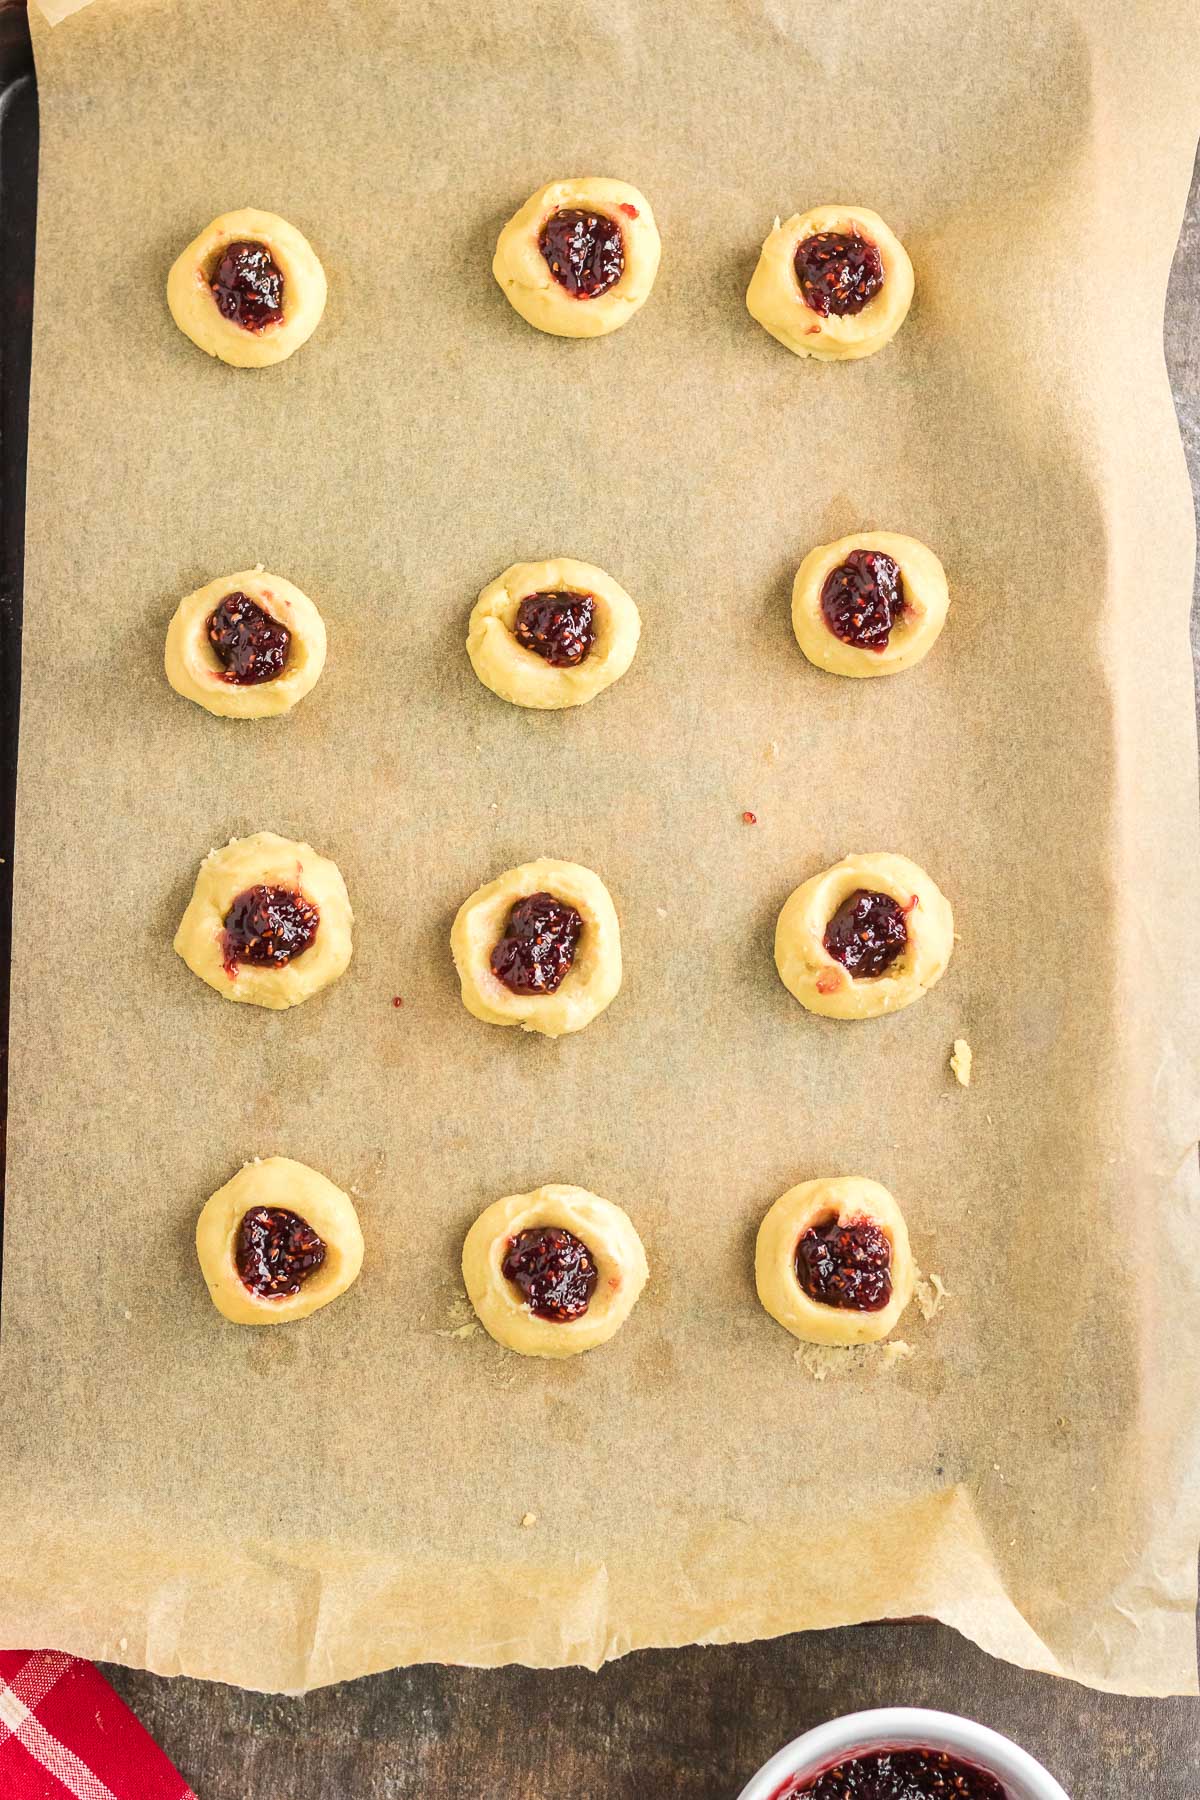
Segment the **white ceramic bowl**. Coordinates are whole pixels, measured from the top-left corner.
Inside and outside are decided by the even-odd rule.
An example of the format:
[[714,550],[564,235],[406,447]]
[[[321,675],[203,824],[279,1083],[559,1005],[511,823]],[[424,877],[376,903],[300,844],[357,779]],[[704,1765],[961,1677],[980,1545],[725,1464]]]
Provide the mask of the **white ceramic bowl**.
[[855,1753],[888,1748],[924,1748],[950,1752],[998,1779],[1010,1800],[1069,1800],[1062,1787],[1032,1756],[993,1730],[956,1715],[931,1710],[897,1707],[849,1714],[813,1729],[780,1750],[745,1786],[738,1800],[773,1800],[788,1781],[814,1777],[836,1762]]

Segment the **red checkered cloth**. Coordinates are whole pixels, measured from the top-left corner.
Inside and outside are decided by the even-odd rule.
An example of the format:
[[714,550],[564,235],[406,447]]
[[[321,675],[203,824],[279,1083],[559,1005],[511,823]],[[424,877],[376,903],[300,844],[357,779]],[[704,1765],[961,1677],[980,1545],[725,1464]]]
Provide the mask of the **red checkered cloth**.
[[0,1651],[0,1800],[193,1800],[197,1800],[186,1782],[93,1665],[60,1652]]

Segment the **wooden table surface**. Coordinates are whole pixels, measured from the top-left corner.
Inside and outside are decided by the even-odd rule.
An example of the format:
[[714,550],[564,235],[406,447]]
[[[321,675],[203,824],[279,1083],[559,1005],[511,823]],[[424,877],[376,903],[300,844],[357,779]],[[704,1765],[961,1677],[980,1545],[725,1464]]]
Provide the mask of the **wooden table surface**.
[[[745,1780],[782,1742],[840,1712],[884,1704],[928,1705],[967,1714],[1012,1736],[1045,1762],[1075,1800],[1200,1800],[1200,1700],[1140,1701],[1102,1695],[995,1663],[945,1627],[920,1623],[860,1627],[741,1646],[638,1653],[600,1671],[473,1671],[424,1665],[320,1691],[302,1700],[257,1696],[215,1685],[110,1668],[109,1678],[190,1780],[201,1800],[678,1800],[733,1800]],[[1198,160],[1167,305],[1166,350],[1195,491],[1200,496],[1200,164]],[[1200,619],[1193,620],[1200,669]]]

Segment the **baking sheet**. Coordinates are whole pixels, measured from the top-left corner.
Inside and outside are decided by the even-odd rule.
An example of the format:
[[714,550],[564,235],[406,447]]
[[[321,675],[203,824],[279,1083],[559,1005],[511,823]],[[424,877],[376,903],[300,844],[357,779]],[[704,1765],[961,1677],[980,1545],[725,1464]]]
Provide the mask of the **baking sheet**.
[[[152,1667],[292,1690],[415,1660],[594,1664],[636,1646],[745,1637],[886,1615],[935,1614],[1009,1660],[1134,1692],[1193,1689],[1196,1520],[1197,1178],[1195,749],[1186,625],[1193,549],[1189,495],[1160,355],[1161,303],[1200,115],[1200,29],[1171,3],[893,7],[509,1],[477,19],[445,4],[102,0],[36,41],[43,130],[30,476],[4,1299],[0,1634]],[[767,1205],[797,1179],[855,1169],[887,1182],[951,1297],[933,1321],[904,1320],[912,1357],[814,1366],[754,1301],[752,1236]],[[462,1233],[488,1200],[550,1180],[577,1181],[624,1204],[647,1241],[652,1281],[628,1326],[604,1351],[555,1367],[508,1357],[468,1325],[456,1273]],[[618,901],[628,970],[620,999],[586,1032],[556,1045],[479,1025],[459,1005],[446,935],[461,897],[506,865],[547,852],[595,867]],[[307,838],[341,865],[358,915],[356,960],[341,985],[290,1015],[224,1006],[173,957],[170,937],[208,847],[259,827]],[[961,938],[948,978],[915,1010],[856,1029],[804,1015],[773,975],[772,923],[792,886],[849,848],[912,854],[951,895]],[[195,1212],[246,1156],[279,1152],[310,1162],[356,1194],[369,1249],[357,1288],[305,1326],[252,1334],[217,1319],[193,1263]],[[627,330],[592,345],[543,338],[510,311],[487,271],[498,226],[548,176],[619,173],[651,196],[665,244],[656,294]],[[639,600],[646,629],[630,675],[579,713],[538,716],[505,706],[476,683],[461,647],[473,594],[511,560],[560,553],[600,562]],[[882,357],[837,369],[792,360],[745,315],[742,294],[771,217],[825,199],[862,199],[900,231],[918,270],[914,313]],[[248,376],[207,361],[174,330],[161,294],[169,261],[210,216],[243,203],[279,210],[309,234],[331,279],[328,314],[313,341],[281,369]],[[251,728],[189,708],[162,681],[161,634],[180,594],[258,559],[314,596],[331,632],[328,672],[292,718]],[[789,633],[790,575],[810,545],[861,525],[911,532],[944,558],[955,602],[929,662],[895,681],[843,684],[808,667]],[[976,1048],[976,1085],[957,1090],[945,1062],[956,1035]]]

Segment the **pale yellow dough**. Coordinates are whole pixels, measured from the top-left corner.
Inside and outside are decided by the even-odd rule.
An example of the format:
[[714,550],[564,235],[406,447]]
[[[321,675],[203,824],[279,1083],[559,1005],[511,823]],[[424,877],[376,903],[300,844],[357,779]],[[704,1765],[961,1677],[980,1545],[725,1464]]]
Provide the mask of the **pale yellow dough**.
[[[559,709],[580,705],[592,699],[626,672],[637,650],[641,626],[639,611],[630,596],[605,572],[591,564],[564,558],[513,565],[483,589],[471,614],[466,648],[479,681],[504,700],[526,708]],[[594,599],[595,643],[586,658],[575,667],[556,667],[519,643],[513,632],[521,601],[538,592],[589,593]]]
[[[775,1202],[762,1221],[756,1242],[755,1273],[758,1296],[767,1312],[801,1341],[827,1345],[855,1345],[880,1341],[891,1332],[914,1295],[915,1269],[904,1219],[893,1196],[880,1183],[857,1175],[809,1180],[790,1189]],[[795,1272],[795,1255],[800,1238],[808,1228],[830,1222],[834,1217],[846,1224],[865,1218],[876,1225],[890,1241],[892,1294],[886,1306],[875,1313],[830,1306],[812,1299],[802,1287]]]
[[[180,602],[168,629],[165,648],[165,672],[172,688],[217,716],[248,718],[272,716],[286,712],[310,691],[323,671],[326,655],[325,623],[313,602],[292,583],[258,568],[215,579]],[[223,598],[237,591],[244,594],[289,630],[291,637],[285,668],[274,680],[241,686],[225,679],[225,671],[209,641],[207,627],[210,616]]]
[[[909,858],[890,853],[854,853],[801,885],[789,896],[778,918],[775,940],[775,961],[781,980],[797,1000],[812,1012],[839,1019],[862,1019],[900,1010],[922,997],[944,974],[953,949],[953,918],[950,904],[935,882]],[[826,926],[843,901],[858,889],[885,893],[906,910],[907,944],[884,975],[856,980],[824,948]]]
[[[195,1228],[198,1259],[214,1305],[228,1319],[239,1324],[274,1325],[305,1317],[343,1294],[359,1275],[365,1245],[351,1198],[316,1170],[290,1158],[275,1156],[247,1164],[206,1202]],[[239,1229],[246,1213],[260,1207],[284,1209],[302,1218],[323,1240],[327,1249],[323,1264],[306,1279],[295,1294],[266,1298],[250,1291],[240,1279],[235,1261]]]
[[[619,921],[611,898],[600,877],[581,865],[545,858],[508,870],[472,894],[459,909],[451,931],[451,949],[460,979],[463,1004],[475,1017],[494,1025],[517,1026],[555,1038],[582,1029],[607,1007],[620,988],[622,971]],[[555,993],[525,996],[511,992],[491,971],[491,951],[502,936],[511,909],[518,900],[543,891],[576,908],[584,923],[572,965]]]
[[[351,959],[353,915],[342,875],[333,862],[317,854],[311,846],[262,831],[210,852],[200,867],[193,894],[176,933],[173,947],[191,970],[226,999],[281,1010],[301,1003],[342,976]],[[317,934],[311,947],[282,967],[236,964],[232,975],[225,970],[223,944],[224,920],[234,900],[243,892],[258,885],[294,889],[320,911]]]
[[[760,325],[795,354],[823,360],[852,360],[872,355],[888,343],[904,321],[913,297],[914,277],[911,262],[900,241],[876,213],[860,206],[824,205],[778,223],[766,239],[746,296],[747,309]],[[825,232],[857,234],[877,247],[885,277],[881,289],[858,314],[821,316],[805,303],[793,261],[800,242]]]
[[[466,1291],[483,1326],[497,1342],[524,1355],[561,1358],[589,1350],[609,1340],[628,1317],[647,1280],[648,1270],[643,1245],[628,1215],[616,1204],[576,1186],[551,1184],[529,1193],[505,1197],[488,1206],[469,1230],[463,1246],[462,1267]],[[523,1230],[551,1226],[568,1229],[587,1246],[596,1264],[598,1280],[585,1314],[561,1323],[535,1316],[523,1301],[519,1289],[504,1276],[501,1267],[511,1239]]]
[[[661,245],[650,204],[636,188],[612,178],[587,177],[552,181],[537,191],[503,227],[493,261],[493,276],[516,311],[530,324],[548,334],[574,338],[589,338],[608,334],[626,323],[649,297],[659,267]],[[544,224],[558,212],[573,209],[588,211],[616,220],[623,234],[625,259],[621,278],[606,292],[587,300],[572,295],[553,277],[538,243]]]
[[[327,292],[324,269],[305,237],[294,227],[274,213],[247,208],[220,215],[185,248],[170,270],[167,283],[167,302],[177,326],[203,351],[235,367],[264,367],[287,360],[312,334],[322,318]],[[222,316],[211,289],[212,276],[227,245],[241,240],[267,247],[283,277],[282,319],[256,332]]]
[[[815,548],[805,557],[794,579],[791,619],[798,644],[812,664],[834,673],[857,678],[889,675],[911,667],[925,657],[942,632],[950,597],[944,569],[935,554],[914,538],[887,532],[860,532]],[[900,569],[907,604],[890,631],[886,647],[878,651],[843,642],[828,626],[821,605],[821,592],[827,578],[856,549],[890,556]]]

